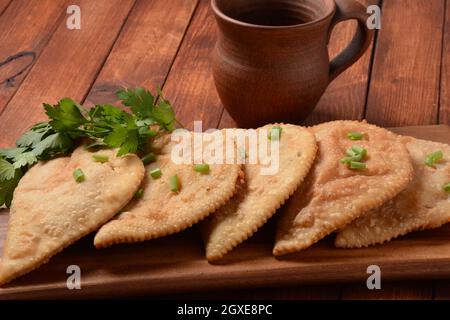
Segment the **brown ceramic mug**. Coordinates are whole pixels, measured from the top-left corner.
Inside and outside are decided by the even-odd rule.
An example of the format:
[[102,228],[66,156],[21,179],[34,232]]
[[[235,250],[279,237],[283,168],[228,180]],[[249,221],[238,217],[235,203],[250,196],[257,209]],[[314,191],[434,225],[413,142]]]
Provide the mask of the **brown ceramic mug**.
[[[222,102],[229,113],[241,127],[253,127],[272,122],[284,122],[299,123],[309,115],[332,80],[358,60],[369,46],[374,33],[366,27],[367,17],[366,8],[354,0],[212,0],[212,6],[219,28],[219,35],[213,57],[213,74],[217,90]],[[358,22],[358,29],[352,41],[339,55],[330,62],[327,45],[333,28],[337,23],[355,18]]]

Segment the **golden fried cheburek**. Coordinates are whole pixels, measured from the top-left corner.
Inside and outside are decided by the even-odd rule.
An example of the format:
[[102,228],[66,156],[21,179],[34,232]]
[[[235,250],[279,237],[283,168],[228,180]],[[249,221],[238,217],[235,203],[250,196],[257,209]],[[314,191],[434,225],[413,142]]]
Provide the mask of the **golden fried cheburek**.
[[[400,137],[401,141],[406,145],[413,162],[414,170],[416,174],[413,180],[405,190],[392,200],[377,209],[372,210],[360,217],[338,233],[335,242],[335,246],[346,248],[364,247],[383,243],[412,231],[436,228],[450,221],[450,195],[443,190],[443,186],[450,182],[450,145],[416,139],[411,137]],[[426,165],[425,162],[428,155],[432,154],[437,151],[442,151],[444,156],[442,160],[434,164],[434,168]]]
[[[178,145],[165,136],[154,144],[159,152],[156,161],[145,167],[148,173],[159,168],[162,174],[160,178],[155,179],[148,175],[144,179],[141,186],[143,193],[140,197],[131,201],[117,217],[103,226],[95,236],[94,245],[98,248],[108,247],[114,244],[138,242],[161,237],[182,231],[203,219],[224,204],[233,196],[242,177],[242,165],[235,162],[227,164],[209,164],[210,171],[206,174],[194,171],[194,163],[182,164],[173,163],[172,150]],[[199,150],[204,150],[213,143],[208,141],[207,134],[200,135],[205,139],[199,144],[195,144],[192,133],[189,133],[194,155]],[[176,175],[181,186],[178,192],[171,191],[169,179]],[[224,135],[224,130],[216,132]]]
[[[97,229],[103,224],[109,220],[123,207],[129,202],[138,188],[144,176],[144,167],[141,160],[136,155],[129,155],[122,157],[115,157],[117,150],[103,150],[96,152],[88,152],[82,147],[78,147],[70,157],[63,157],[44,162],[40,162],[30,169],[20,181],[15,191],[11,207],[7,236],[0,265],[0,284],[3,284],[36,268],[45,263],[54,255],[83,236]],[[74,180],[73,173],[75,169],[81,169],[85,176],[85,181],[78,183]],[[107,156],[109,161],[104,163],[100,163],[93,160],[95,154]]]
[[[292,125],[279,125],[282,129],[279,141],[279,163],[278,172],[264,176],[261,171],[262,163],[245,164],[244,168],[245,174],[245,184],[241,187],[236,195],[202,224],[202,231],[206,249],[206,256],[209,261],[218,260],[240,243],[247,239],[270,218],[302,182],[310,169],[314,160],[317,148],[314,136],[308,129]],[[268,125],[257,130],[264,130],[270,132],[273,125]],[[249,145],[247,145],[247,154]]]
[[[319,147],[316,163],[304,183],[287,202],[279,216],[275,246],[272,252],[277,256],[302,250],[307,248],[327,235],[345,226],[367,211],[378,207],[393,198],[407,187],[413,176],[413,170],[410,157],[406,148],[392,132],[363,122],[351,121],[335,121],[315,126],[311,128],[315,134]],[[359,146],[368,150],[364,161],[366,168],[361,170],[351,169],[345,164],[341,163],[341,159],[346,156],[346,150],[355,146]],[[352,132],[363,133],[362,139],[358,141],[352,141],[347,135]]]

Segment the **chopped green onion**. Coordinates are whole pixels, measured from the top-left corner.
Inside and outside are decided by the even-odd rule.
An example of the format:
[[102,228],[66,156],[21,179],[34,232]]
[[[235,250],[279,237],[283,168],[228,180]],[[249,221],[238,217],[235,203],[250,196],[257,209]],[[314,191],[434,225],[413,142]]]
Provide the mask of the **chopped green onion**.
[[239,155],[242,160],[245,160],[247,158],[247,154],[245,148],[240,148],[239,151]]
[[356,145],[346,150],[346,154],[347,156],[341,159],[340,162],[347,165],[350,169],[352,169],[361,170],[366,168],[366,164],[361,161],[366,157],[367,153],[367,150],[360,146]]
[[341,159],[341,163],[346,164],[348,164],[353,161],[354,162],[361,162],[367,154],[367,150],[365,148],[358,146],[354,146],[346,150],[346,154],[347,156]]
[[96,154],[92,156],[93,160],[97,162],[104,163],[109,161],[109,157],[105,155]]
[[443,186],[443,190],[448,193],[450,193],[450,183],[447,184]]
[[352,161],[352,157],[345,157],[343,158],[339,161],[343,164],[347,164],[351,162]]
[[440,150],[439,150],[427,156],[425,162],[426,165],[434,168],[436,163],[442,160],[444,156],[443,152]]
[[162,172],[160,168],[155,168],[157,169],[154,169],[150,171],[150,175],[153,179],[157,179],[161,177],[162,176]]
[[360,162],[362,159],[362,155],[360,154],[358,155],[352,156],[348,156],[341,159],[340,162],[344,164],[348,164],[353,161],[356,162]]
[[77,183],[81,183],[82,182],[85,180],[85,176],[83,172],[80,168],[78,168],[74,170],[73,175],[74,178]]
[[358,152],[354,151],[353,148],[350,148],[346,150],[346,155],[350,157],[357,156],[358,154]]
[[269,140],[273,140],[275,141],[279,140],[281,135],[282,129],[280,126],[273,126],[270,131],[268,136]]
[[367,150],[364,148],[360,146],[354,145],[356,146],[351,147],[351,149],[354,153],[354,155],[361,155],[363,159],[367,154]]
[[144,190],[145,189],[141,188],[139,190],[138,189],[134,195],[135,198],[141,198],[144,192]]
[[351,169],[354,169],[359,170],[366,169],[366,164],[361,162],[351,161],[349,165],[350,170]]
[[356,154],[352,149],[348,149],[346,152],[346,154],[348,157],[352,157],[357,156],[357,152]]
[[145,166],[146,165],[147,165],[155,161],[156,161],[156,155],[152,152],[150,152],[150,153],[142,157],[141,159]]
[[209,173],[210,169],[209,164],[197,164],[194,166],[194,170],[197,172],[205,174]]
[[363,138],[363,134],[359,132],[349,132],[347,135],[347,137],[351,140],[355,141],[357,140],[361,140]]
[[176,175],[169,177],[169,182],[170,190],[173,192],[179,192],[179,188],[180,188],[179,184],[179,180],[177,175]]

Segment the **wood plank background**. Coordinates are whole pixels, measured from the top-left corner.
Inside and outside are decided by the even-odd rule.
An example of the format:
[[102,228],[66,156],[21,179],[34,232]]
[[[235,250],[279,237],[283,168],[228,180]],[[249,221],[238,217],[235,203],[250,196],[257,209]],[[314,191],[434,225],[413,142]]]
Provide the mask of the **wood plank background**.
[[430,124],[436,124],[439,104],[439,91],[440,69],[442,58],[442,28],[443,30],[445,0],[416,0],[412,6],[409,0],[391,0],[383,2],[383,26],[379,33],[373,65],[367,105],[366,117],[368,121],[385,126]]
[[[54,102],[67,95],[88,105],[115,101],[114,93],[118,87],[139,85],[154,88],[159,85],[176,108],[177,117],[189,128],[194,120],[202,119],[205,127],[227,127],[235,125],[220,103],[212,80],[210,60],[211,52],[216,40],[216,26],[207,0],[0,0],[0,147],[11,145],[30,125],[44,118],[41,106],[42,102]],[[362,59],[333,82],[306,123],[311,124],[336,119],[366,119],[382,126],[397,126],[429,124],[450,124],[450,0],[360,0],[364,5],[379,4],[382,8],[382,28],[377,34],[371,47]],[[363,284],[322,286],[298,288],[270,288],[178,296],[182,298],[208,298],[213,297],[303,299],[392,299],[441,299],[450,298],[450,282],[445,280],[415,283],[386,283],[381,291],[368,291]],[[339,25],[333,33],[329,54],[333,56],[347,44],[355,29],[355,23],[346,22]],[[82,12],[82,30],[67,30],[66,25],[66,10],[68,3],[80,5]]]
[[[26,56],[11,63],[2,66],[0,70],[0,83],[2,83],[0,90],[0,113],[2,111],[19,87],[31,68],[27,67],[38,58],[50,39],[58,23],[60,23],[65,13],[65,1],[54,2],[53,0],[31,1],[14,1],[6,8],[6,1],[3,0],[0,9],[4,6],[5,10],[1,15],[0,22],[0,44],[0,56],[3,61],[10,57],[27,51],[35,56]],[[10,83],[3,82],[22,71],[20,75],[13,78]]]

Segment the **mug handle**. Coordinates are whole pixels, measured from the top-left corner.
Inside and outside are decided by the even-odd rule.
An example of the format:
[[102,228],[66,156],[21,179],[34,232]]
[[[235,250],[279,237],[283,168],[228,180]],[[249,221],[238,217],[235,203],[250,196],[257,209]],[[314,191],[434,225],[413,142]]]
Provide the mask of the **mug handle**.
[[330,40],[331,34],[334,28],[338,23],[349,20],[356,19],[358,23],[357,31],[349,45],[330,62],[329,82],[331,82],[344,71],[356,62],[361,57],[371,44],[374,32],[367,27],[367,23],[368,15],[364,6],[355,0],[335,0],[336,6],[336,11],[329,30],[328,37],[328,41]]

